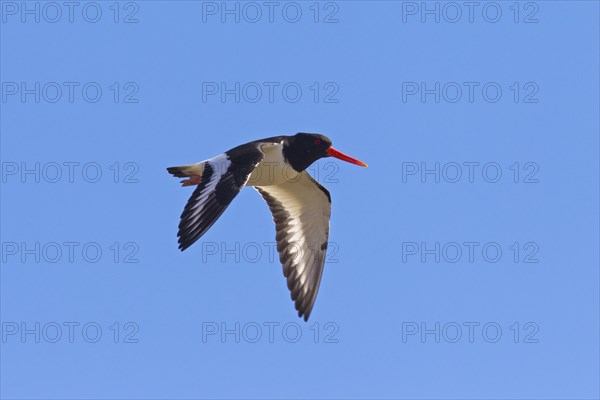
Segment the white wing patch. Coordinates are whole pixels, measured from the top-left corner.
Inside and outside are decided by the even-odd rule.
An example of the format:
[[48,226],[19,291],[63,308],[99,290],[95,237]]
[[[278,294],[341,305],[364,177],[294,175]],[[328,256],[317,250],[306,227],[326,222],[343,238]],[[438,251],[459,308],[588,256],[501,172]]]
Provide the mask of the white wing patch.
[[206,170],[206,165],[210,166],[213,172],[205,184],[205,189],[193,195],[190,199],[194,198],[194,204],[191,208],[191,212],[185,225],[186,227],[196,223],[206,203],[208,198],[214,191],[218,183],[227,171],[231,163],[225,154],[220,155],[205,161],[203,170]]
[[178,233],[179,241],[179,248],[183,251],[189,247],[208,231],[221,215],[244,186],[253,170],[262,158],[262,153],[255,151],[244,155],[243,163],[237,163],[229,157],[227,153],[215,157],[204,162],[203,174],[197,187],[188,201],[181,216]]

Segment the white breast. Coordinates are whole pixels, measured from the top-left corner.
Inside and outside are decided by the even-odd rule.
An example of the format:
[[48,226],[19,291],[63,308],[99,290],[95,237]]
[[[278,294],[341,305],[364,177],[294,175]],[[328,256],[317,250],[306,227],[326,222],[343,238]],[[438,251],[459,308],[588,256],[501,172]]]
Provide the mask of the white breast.
[[282,152],[283,148],[282,142],[274,144],[263,144],[260,149],[265,156],[252,173],[245,186],[266,186],[277,185],[285,182],[297,180],[300,174],[294,170],[290,165],[285,162]]

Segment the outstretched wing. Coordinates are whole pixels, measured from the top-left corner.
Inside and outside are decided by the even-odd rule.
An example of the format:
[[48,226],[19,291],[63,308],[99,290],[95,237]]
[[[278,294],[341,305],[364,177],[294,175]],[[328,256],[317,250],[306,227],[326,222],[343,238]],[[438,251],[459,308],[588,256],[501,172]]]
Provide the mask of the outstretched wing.
[[273,215],[273,219],[276,225],[276,239],[284,274],[299,316],[308,320],[316,298],[322,276],[328,242],[331,204],[330,194],[325,188],[311,178],[305,170],[298,178],[278,185],[255,187],[267,203]]
[[178,235],[179,247],[182,251],[188,248],[195,242],[213,225],[244,186],[253,171],[263,157],[262,152],[257,149],[253,151],[247,151],[243,156],[237,155],[233,158],[228,152],[203,162],[203,170],[200,182],[189,199],[181,216]]

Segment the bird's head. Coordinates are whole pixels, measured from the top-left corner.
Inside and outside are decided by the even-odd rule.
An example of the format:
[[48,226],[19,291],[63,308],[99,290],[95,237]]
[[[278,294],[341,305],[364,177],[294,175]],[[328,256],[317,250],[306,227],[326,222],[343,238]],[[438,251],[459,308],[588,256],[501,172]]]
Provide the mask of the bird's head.
[[334,157],[347,162],[361,166],[368,167],[365,163],[342,153],[332,147],[332,141],[327,137],[321,134],[305,133],[298,133],[290,139],[290,150],[288,157],[293,164],[297,165],[296,169],[300,171],[305,169],[318,159],[326,157]]

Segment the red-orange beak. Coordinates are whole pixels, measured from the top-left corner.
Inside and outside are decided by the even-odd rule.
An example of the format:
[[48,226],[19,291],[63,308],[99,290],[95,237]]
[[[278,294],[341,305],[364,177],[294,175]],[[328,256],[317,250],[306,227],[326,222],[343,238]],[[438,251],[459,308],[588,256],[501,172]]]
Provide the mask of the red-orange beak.
[[350,163],[364,167],[368,167],[369,166],[365,163],[361,161],[349,156],[342,153],[332,147],[330,147],[327,151],[327,156],[331,156]]

